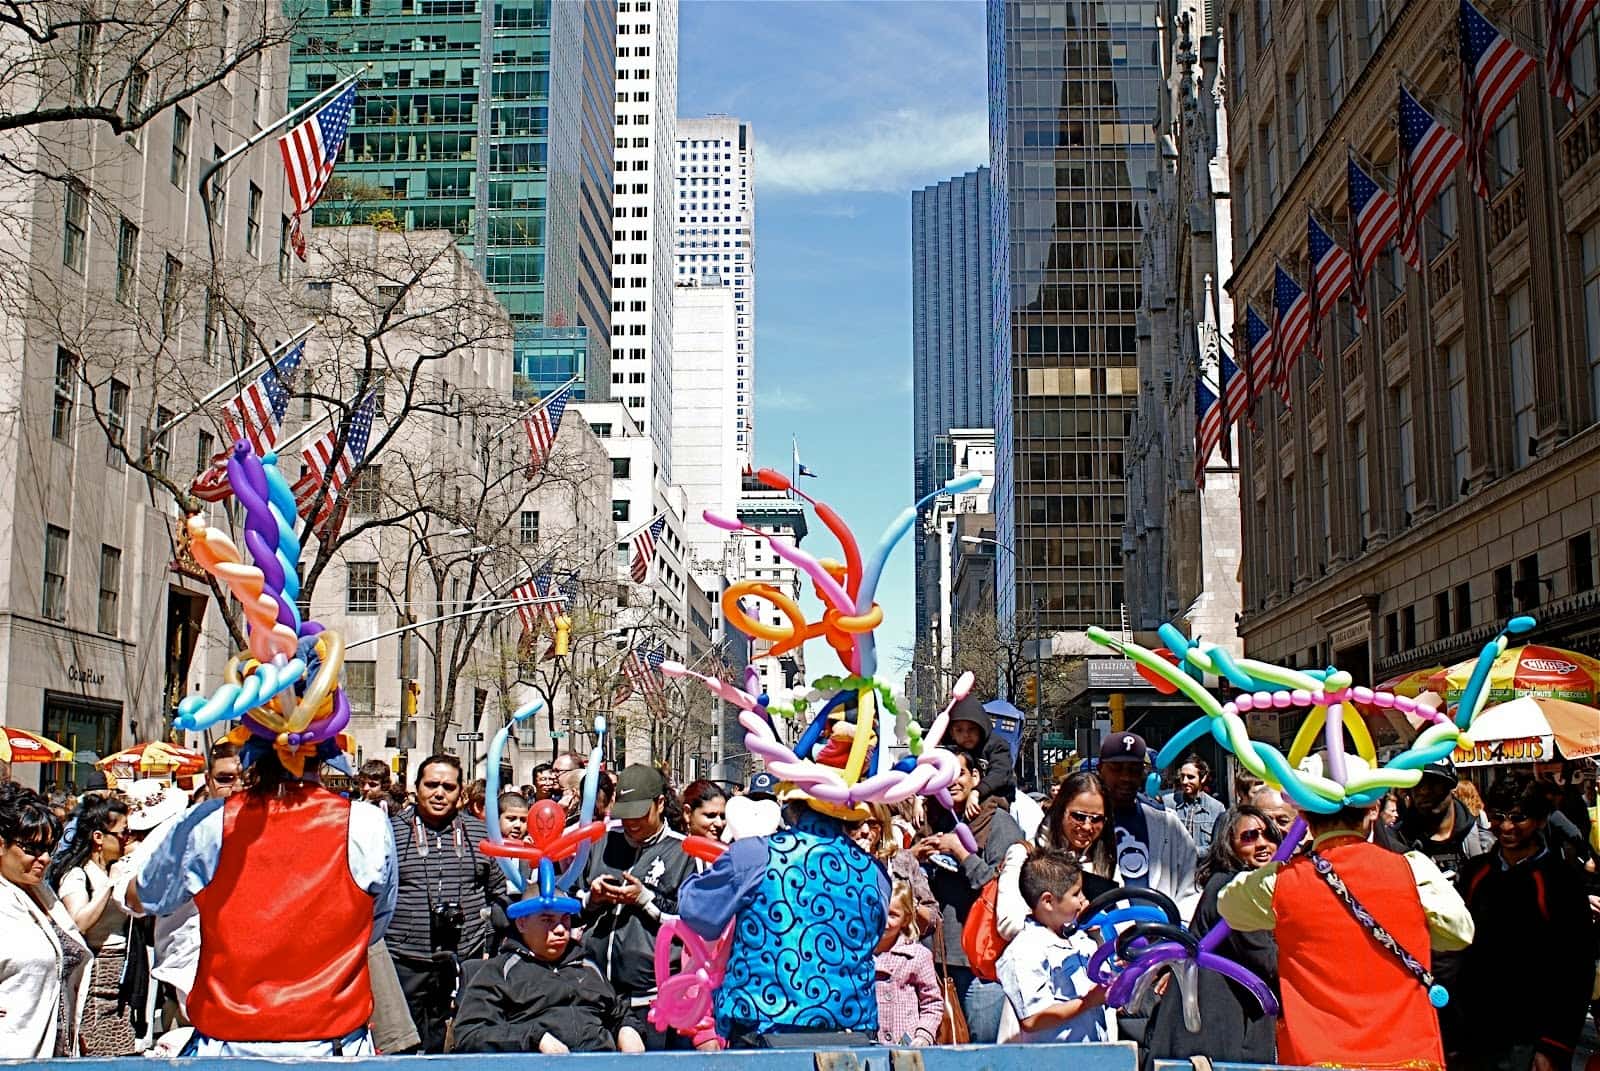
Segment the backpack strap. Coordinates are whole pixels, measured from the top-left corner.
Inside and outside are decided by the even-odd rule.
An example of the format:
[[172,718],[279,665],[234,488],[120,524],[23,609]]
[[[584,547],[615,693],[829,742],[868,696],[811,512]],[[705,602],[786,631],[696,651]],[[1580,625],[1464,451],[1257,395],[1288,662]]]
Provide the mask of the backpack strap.
[[1430,1004],[1437,1008],[1443,1008],[1449,1001],[1449,990],[1435,982],[1434,977],[1417,959],[1404,949],[1354,896],[1328,860],[1313,848],[1307,847],[1306,854],[1318,875],[1358,922],[1367,929],[1376,942],[1397,959],[1426,991]]

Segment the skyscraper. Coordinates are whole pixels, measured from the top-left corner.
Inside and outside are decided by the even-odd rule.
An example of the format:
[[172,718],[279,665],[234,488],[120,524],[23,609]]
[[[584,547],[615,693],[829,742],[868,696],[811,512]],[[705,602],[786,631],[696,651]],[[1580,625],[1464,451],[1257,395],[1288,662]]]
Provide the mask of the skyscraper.
[[1136,310],[1139,304],[1141,220],[1136,194],[1158,162],[1155,126],[1161,84],[1154,3],[988,1],[988,47],[995,298],[996,473],[994,506],[997,524],[997,611],[1003,623],[1036,616],[1041,631],[1076,630],[1117,618],[1122,602],[1121,531],[1125,510],[1123,451],[1138,390]]
[[588,328],[583,376],[587,397],[604,398],[609,390],[611,245],[615,5],[592,0],[554,4],[549,0],[504,0],[481,12],[479,0],[330,0],[312,5],[300,0],[291,62],[289,105],[297,106],[363,63],[369,63],[335,182],[315,210],[315,222],[336,224],[390,219],[407,229],[450,229],[519,325]]
[[736,317],[737,381],[735,441],[746,461],[754,456],[755,312],[755,160],[752,125],[730,116],[679,120],[677,133],[676,280],[733,285]]
[[674,143],[677,120],[677,42],[678,8],[676,0],[620,0],[616,38],[615,173],[611,336],[613,397],[624,401],[655,443],[663,477],[671,483],[674,262]]
[[[914,498],[919,499],[953,476],[952,428],[991,428],[994,411],[994,390],[989,169],[984,167],[912,193],[912,269],[914,440]],[[939,613],[938,552],[927,537],[915,543],[917,641],[930,641]]]

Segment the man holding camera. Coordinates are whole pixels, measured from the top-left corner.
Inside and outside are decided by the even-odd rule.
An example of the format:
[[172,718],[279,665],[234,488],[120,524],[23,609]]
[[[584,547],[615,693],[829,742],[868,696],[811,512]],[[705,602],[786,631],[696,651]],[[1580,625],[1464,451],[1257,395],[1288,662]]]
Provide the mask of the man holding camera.
[[693,859],[683,849],[683,836],[667,827],[663,813],[668,785],[660,772],[648,764],[638,764],[623,769],[617,780],[617,792],[612,814],[621,824],[590,857],[583,878],[586,905],[581,918],[587,928],[585,943],[588,953],[629,1008],[623,1023],[637,1031],[649,1050],[667,1049],[667,1036],[651,1027],[646,1018],[655,994],[654,955],[656,938],[664,914],[676,914],[679,885],[696,868]]
[[489,904],[505,897],[505,884],[492,860],[477,849],[487,832],[482,821],[459,809],[463,788],[462,768],[456,756],[443,754],[426,758],[416,770],[416,803],[390,818],[399,865],[399,898],[386,941],[425,1053],[442,1053],[459,983],[461,961],[483,957],[487,953]]

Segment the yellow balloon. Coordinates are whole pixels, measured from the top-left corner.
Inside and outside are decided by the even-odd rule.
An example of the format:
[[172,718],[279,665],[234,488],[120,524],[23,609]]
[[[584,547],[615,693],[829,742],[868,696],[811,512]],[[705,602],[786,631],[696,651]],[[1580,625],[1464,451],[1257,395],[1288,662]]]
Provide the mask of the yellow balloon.
[[858,692],[859,709],[856,724],[856,731],[844,771],[845,784],[854,785],[859,781],[864,768],[869,748],[869,742],[873,731],[875,690],[869,687]]

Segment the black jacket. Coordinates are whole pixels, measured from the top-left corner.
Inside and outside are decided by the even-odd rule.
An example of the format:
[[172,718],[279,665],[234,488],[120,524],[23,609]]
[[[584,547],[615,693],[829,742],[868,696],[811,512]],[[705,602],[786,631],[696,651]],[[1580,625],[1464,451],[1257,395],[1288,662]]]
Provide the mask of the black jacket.
[[[996,796],[1011,802],[1015,798],[1016,782],[1014,771],[1015,759],[1008,743],[993,733],[991,716],[976,698],[969,695],[958,702],[951,714],[951,723],[966,721],[976,725],[982,733],[979,745],[967,753],[981,773],[977,789],[979,801]],[[947,747],[956,747],[947,732],[944,743]]]
[[539,960],[520,943],[481,965],[461,992],[454,1029],[456,1053],[538,1052],[541,1039],[549,1033],[574,1052],[617,1051],[616,1034],[623,1024],[626,1005],[587,957],[583,945],[573,941],[561,959],[553,964]]
[[639,849],[632,847],[620,830],[610,833],[598,850],[592,852],[581,880],[581,898],[587,903],[589,886],[602,874],[617,875],[625,871],[636,877],[650,894],[645,905],[597,904],[586,906],[581,919],[586,927],[585,944],[591,957],[621,996],[629,999],[650,997],[655,991],[654,952],[662,915],[677,914],[678,889],[684,879],[696,870],[695,860],[683,851],[683,836],[664,826],[656,838]]
[[1581,876],[1550,850],[1505,869],[1498,851],[1467,861],[1457,884],[1474,920],[1475,937],[1464,953],[1451,1004],[1459,1002],[1470,1039],[1489,1046],[1531,1042],[1558,1066],[1568,1066],[1583,1029],[1595,973],[1596,951],[1595,933]]
[[[950,966],[967,966],[968,962],[961,941],[965,919],[987,883],[997,877],[1008,849],[1013,845],[1024,841],[1023,833],[1003,805],[999,805],[991,820],[979,852],[966,855],[957,871],[946,870],[931,862],[925,864],[931,889],[940,906],[942,917],[941,933],[944,944],[944,959]],[[939,833],[950,832],[956,824],[947,811],[939,806],[930,809],[930,825]],[[936,963],[940,963],[940,951],[934,944],[941,937],[934,935],[927,941],[934,954]]]

